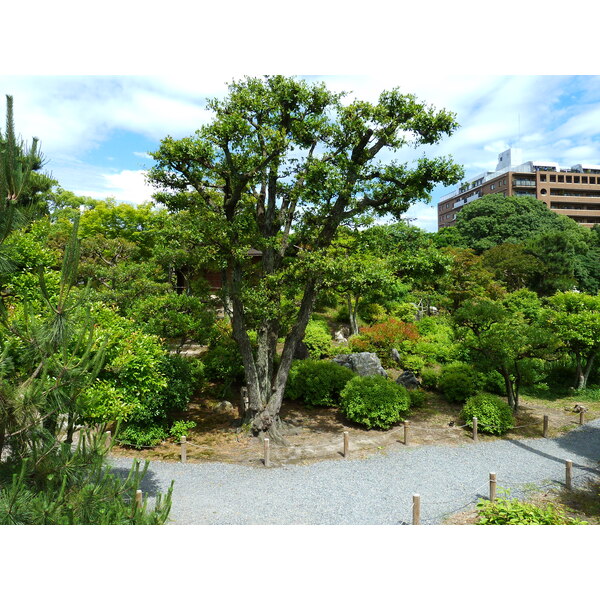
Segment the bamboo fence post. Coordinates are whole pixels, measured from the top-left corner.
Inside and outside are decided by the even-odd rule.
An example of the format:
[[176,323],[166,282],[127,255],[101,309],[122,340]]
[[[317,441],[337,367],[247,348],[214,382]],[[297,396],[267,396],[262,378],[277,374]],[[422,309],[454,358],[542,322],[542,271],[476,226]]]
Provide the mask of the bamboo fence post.
[[420,494],[413,494],[413,510],[412,525],[420,525]]
[[142,509],[143,505],[143,497],[141,489],[136,491],[135,500],[137,509]]
[[349,434],[346,430],[343,433],[343,455],[346,459],[349,455]]
[[570,490],[572,489],[572,464],[573,464],[571,460],[566,460],[566,467],[565,480],[566,488]]
[[496,473],[490,473],[489,476],[489,483],[490,491],[489,495],[490,497],[490,501],[494,502],[496,499],[496,484],[497,482],[496,477]]
[[543,437],[546,438],[548,437],[548,433],[549,417],[548,415],[544,415],[543,420]]
[[186,464],[187,460],[187,440],[186,436],[181,436],[180,442],[181,446],[181,462]]
[[404,444],[405,446],[408,445],[409,441],[409,422],[410,421],[406,420],[404,422]]
[[264,441],[264,466],[266,467],[270,467],[270,442],[269,438],[265,438]]
[[478,441],[478,422],[477,417],[473,417],[473,441],[476,442]]

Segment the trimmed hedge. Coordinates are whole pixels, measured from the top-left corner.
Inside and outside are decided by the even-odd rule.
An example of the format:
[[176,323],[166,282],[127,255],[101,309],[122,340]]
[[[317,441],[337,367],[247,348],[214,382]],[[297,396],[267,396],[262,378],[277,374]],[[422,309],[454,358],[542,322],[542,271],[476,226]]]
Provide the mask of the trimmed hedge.
[[286,397],[295,400],[301,399],[306,404],[310,406],[334,406],[339,404],[341,392],[345,386],[355,375],[351,370],[347,368],[330,361],[323,361],[312,359],[308,359],[294,362],[291,367],[285,393]]
[[364,377],[355,377],[348,382],[341,393],[341,410],[345,417],[352,421],[365,426],[369,429],[375,428],[387,430],[402,420],[408,413],[410,405],[410,399],[408,391],[402,386],[397,384],[393,381],[378,375]]
[[497,435],[502,435],[514,426],[514,418],[512,410],[502,398],[491,394],[482,392],[468,399],[461,413],[461,417],[468,423],[472,423],[472,419],[476,417],[478,421],[478,430],[484,432]]

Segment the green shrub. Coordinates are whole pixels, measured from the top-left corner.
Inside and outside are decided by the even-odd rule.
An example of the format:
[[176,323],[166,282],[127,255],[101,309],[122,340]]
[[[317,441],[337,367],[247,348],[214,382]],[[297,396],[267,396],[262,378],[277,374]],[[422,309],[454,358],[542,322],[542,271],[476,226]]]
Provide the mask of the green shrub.
[[437,383],[438,387],[448,401],[454,403],[462,403],[475,394],[481,389],[481,383],[479,374],[474,369],[471,365],[457,362],[443,366]]
[[331,356],[332,352],[332,339],[327,324],[321,320],[311,320],[307,325],[303,341],[307,348],[310,358],[314,359],[318,359]]
[[213,347],[211,347],[203,357],[204,369],[204,373],[207,379],[212,382],[218,381],[223,382],[228,385],[238,382],[242,382],[244,375],[244,369],[240,352],[234,340],[225,342],[221,342]]
[[159,444],[168,437],[168,431],[162,426],[157,424],[147,425],[132,424],[126,426],[117,436],[117,442],[122,445],[131,446],[138,449],[145,447],[153,447]]
[[502,435],[514,426],[514,417],[511,409],[505,401],[500,397],[484,392],[482,392],[468,399],[461,412],[461,416],[467,424],[471,424],[474,417],[478,419],[478,430],[482,432],[498,435]]
[[169,433],[169,437],[173,438],[178,442],[182,436],[187,436],[190,430],[194,429],[196,427],[196,423],[193,421],[186,421],[180,420],[174,422],[171,426]]
[[420,371],[421,382],[423,387],[430,390],[434,390],[438,389],[438,385],[440,370],[433,367],[425,367]]
[[496,370],[485,373],[480,373],[481,390],[494,394],[499,395],[504,394],[506,390],[504,378]]
[[408,413],[410,402],[409,394],[404,387],[378,375],[366,377],[355,377],[348,382],[341,393],[341,411],[349,420],[364,425],[369,429],[374,428],[389,429],[403,419]]
[[419,389],[412,390],[408,390],[410,401],[410,408],[420,408],[424,406],[426,400],[426,396],[424,391]]
[[529,503],[501,497],[492,502],[488,500],[480,500],[477,507],[477,511],[479,516],[478,525],[582,525],[589,523],[573,518],[567,517],[561,509],[551,504],[542,507]]
[[349,369],[330,361],[322,361],[310,359],[294,362],[290,370],[285,393],[287,397],[293,400],[302,399],[304,403],[310,406],[333,406],[339,404],[340,394],[346,383],[356,375]]

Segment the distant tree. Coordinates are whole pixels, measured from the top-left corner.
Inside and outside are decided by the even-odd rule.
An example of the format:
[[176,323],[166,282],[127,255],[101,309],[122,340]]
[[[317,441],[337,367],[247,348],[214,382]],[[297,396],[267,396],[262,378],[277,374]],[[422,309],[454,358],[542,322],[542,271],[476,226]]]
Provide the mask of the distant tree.
[[[520,243],[542,232],[569,229],[575,223],[570,219],[552,212],[544,203],[532,196],[510,196],[506,197],[501,194],[489,194],[463,207],[456,217],[456,235],[462,246],[471,248],[479,253],[503,243]],[[442,232],[440,236],[453,234]]]

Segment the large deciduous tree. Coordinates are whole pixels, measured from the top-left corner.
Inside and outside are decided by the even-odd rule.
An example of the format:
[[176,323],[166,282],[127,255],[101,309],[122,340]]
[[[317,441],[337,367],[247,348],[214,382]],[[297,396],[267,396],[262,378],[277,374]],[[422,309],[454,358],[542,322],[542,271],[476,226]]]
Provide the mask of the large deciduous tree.
[[[250,405],[249,417],[254,433],[269,432],[270,436],[281,440],[280,407],[294,352],[303,335],[322,281],[322,267],[327,261],[325,254],[339,227],[365,214],[401,216],[414,201],[426,200],[436,183],[448,185],[458,182],[462,170],[449,158],[420,158],[413,166],[389,159],[390,153],[402,148],[436,144],[444,135],[450,135],[457,127],[454,114],[424,105],[412,95],[405,95],[396,90],[382,92],[376,104],[363,101],[342,102],[343,95],[329,92],[325,86],[277,75],[261,78],[247,78],[230,84],[226,98],[210,100],[208,104],[214,119],[191,136],[180,140],[165,138],[153,156],[157,163],[149,173],[149,180],[159,189],[155,198],[173,210],[184,208],[195,214],[207,244],[216,250],[225,275],[224,288],[231,311],[234,336],[243,358]],[[279,337],[285,337],[281,358],[275,369],[276,344]],[[248,333],[252,328],[257,331],[258,346],[254,351]],[[261,251],[259,264],[248,254],[251,249]]]

